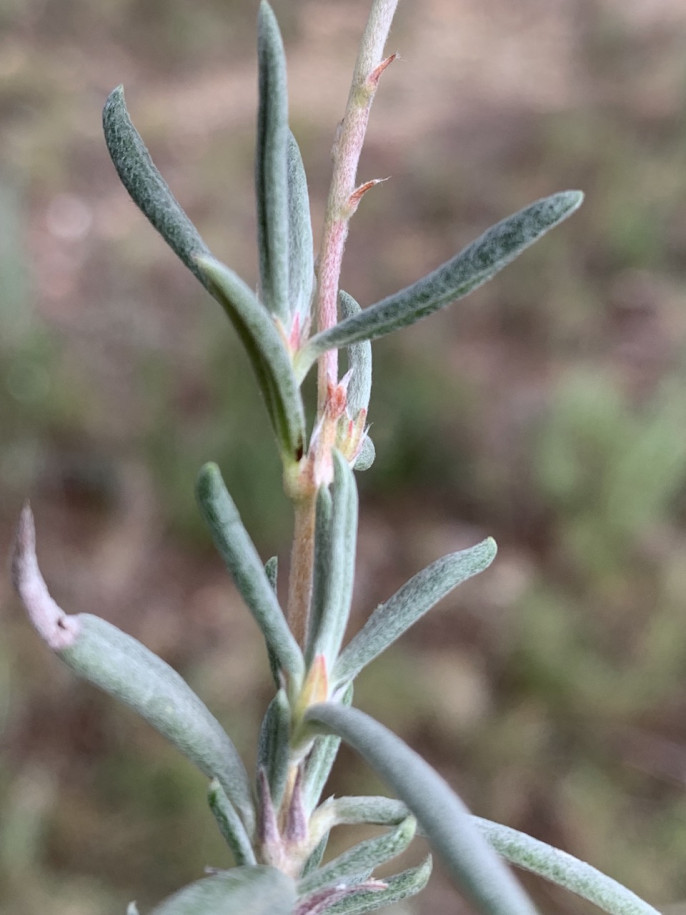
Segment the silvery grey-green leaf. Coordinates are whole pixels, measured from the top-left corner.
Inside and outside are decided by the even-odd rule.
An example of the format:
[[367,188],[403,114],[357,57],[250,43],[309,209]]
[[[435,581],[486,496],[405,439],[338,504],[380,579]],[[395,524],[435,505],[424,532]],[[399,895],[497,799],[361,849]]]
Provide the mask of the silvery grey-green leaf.
[[314,281],[314,250],[307,181],[300,150],[294,136],[289,131],[288,146],[288,198],[289,228],[288,248],[289,258],[289,306],[291,314],[291,323],[297,318],[301,334],[309,329]]
[[416,830],[416,821],[413,816],[408,816],[394,829],[381,835],[359,843],[300,880],[298,887],[299,895],[306,896],[328,885],[351,885],[366,880],[376,868],[402,853],[408,846],[414,837]]
[[375,458],[375,447],[368,433],[363,440],[360,450],[354,464],[354,469],[358,471],[364,471],[370,468],[374,462]]
[[539,875],[590,901],[611,915],[660,915],[657,910],[624,886],[595,868],[565,852],[511,828],[477,817],[472,817],[475,825],[498,853],[512,863]]
[[[347,346],[347,358],[350,375],[347,391],[347,413],[353,419],[361,409],[368,410],[372,383],[372,349],[371,344],[367,339]],[[355,299],[346,292],[341,290],[338,297],[340,313],[343,321],[361,313],[362,309]]]
[[[340,738],[334,734],[319,735],[315,740],[305,763],[303,786],[303,801],[307,815],[312,812],[319,800],[336,758],[340,743]],[[351,682],[340,699],[342,704],[348,706],[352,704],[354,688]]]
[[247,774],[234,745],[219,723],[179,674],[137,640],[106,621],[90,614],[67,615],[52,599],[37,563],[34,520],[30,507],[27,503],[21,513],[12,556],[12,575],[14,584],[27,610],[30,620],[43,640],[76,673],[132,708],[168,739],[208,777],[218,779],[238,813],[247,833],[251,834],[254,827],[254,808]]
[[330,702],[312,706],[307,712],[305,720],[339,736],[356,750],[409,808],[457,886],[482,915],[534,915],[536,909],[517,881],[475,826],[465,805],[440,775],[398,737],[372,718],[356,709],[348,708]]
[[321,820],[325,820],[332,827],[338,825],[356,825],[364,823],[382,825],[396,825],[408,816],[409,811],[406,805],[397,799],[380,796],[344,796],[335,798],[330,798],[323,802],[314,814],[313,822],[317,823]]
[[272,800],[275,806],[279,806],[287,778],[291,711],[285,690],[280,688],[269,705],[261,726],[258,745],[258,768],[262,768],[266,774]]
[[216,777],[239,812],[244,825],[250,833],[253,826],[253,812],[249,782],[245,770],[235,747],[219,723],[181,677],[168,665],[139,642],[104,620],[89,614],[81,614],[76,617],[80,626],[79,634],[73,644],[59,652],[60,657],[75,672],[131,707],[166,737],[210,778]]
[[375,889],[363,889],[347,898],[334,903],[326,910],[328,915],[363,915],[367,912],[373,911],[393,905],[422,891],[428,882],[432,869],[432,859],[429,855],[419,866],[411,868],[389,878],[385,878],[382,885]]
[[210,783],[208,790],[208,803],[221,833],[233,854],[236,865],[256,865],[256,860],[252,845],[238,816],[235,809],[218,780],[214,778]]
[[[321,576],[323,588],[318,586],[316,595],[323,601],[323,607],[318,609],[317,629],[313,633],[312,656],[323,654],[330,670],[340,648],[349,616],[353,588],[357,535],[358,506],[357,489],[353,472],[340,451],[334,450],[332,455],[334,464],[330,532],[321,551],[316,547],[315,558],[319,581]],[[327,549],[328,555],[318,555]]]
[[273,319],[246,284],[234,272],[210,255],[203,255],[196,259],[202,280],[212,295],[223,307],[232,321],[253,365],[281,451],[292,460],[298,460],[302,453],[305,431],[304,407],[289,355]]
[[296,691],[303,680],[304,664],[302,653],[289,628],[258,553],[241,520],[237,509],[223,482],[218,465],[209,462],[201,470],[198,477],[196,492],[200,510],[210,529],[213,540],[247,605],[284,673],[288,675],[292,688]]
[[289,221],[288,146],[289,142],[287,86],[285,55],[278,24],[269,3],[262,0],[259,10],[258,25],[258,89],[259,93],[255,174],[256,184],[258,241],[262,298],[268,310],[279,317],[285,327],[289,327]]
[[315,511],[314,562],[306,643],[306,662],[309,666],[314,659],[317,636],[322,625],[322,621],[327,608],[329,595],[329,576],[331,560],[332,522],[333,502],[329,486],[321,485],[317,492]]
[[442,557],[415,575],[388,600],[376,608],[362,628],[345,647],[335,663],[332,677],[335,682],[341,683],[352,679],[369,663],[405,632],[408,628],[459,584],[487,568],[493,560],[497,551],[495,541],[490,537],[473,547]]
[[302,378],[319,355],[328,350],[375,338],[414,323],[467,294],[491,278],[545,233],[566,218],[580,206],[584,195],[579,191],[565,191],[537,201],[493,226],[454,257],[420,280],[390,296],[312,337],[296,357],[298,377]]
[[154,908],[150,915],[239,915],[292,915],[296,897],[294,881],[276,868],[261,866],[236,868],[209,876],[185,887]]
[[195,259],[198,254],[210,254],[209,249],[180,205],[156,167],[140,135],[131,121],[125,102],[123,86],[119,86],[109,94],[103,110],[103,126],[107,147],[121,181],[135,203],[187,267],[202,281]]

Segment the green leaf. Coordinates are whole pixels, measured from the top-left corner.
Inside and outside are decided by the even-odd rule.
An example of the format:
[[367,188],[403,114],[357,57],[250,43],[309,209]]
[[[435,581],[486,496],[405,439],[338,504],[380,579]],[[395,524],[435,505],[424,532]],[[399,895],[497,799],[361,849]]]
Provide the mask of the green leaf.
[[[313,634],[312,657],[323,654],[327,663],[327,670],[331,670],[345,632],[350,610],[354,578],[358,509],[357,489],[353,472],[345,459],[339,451],[333,450],[334,476],[332,487],[332,497],[330,533],[324,544],[324,550],[315,549],[315,560],[317,571],[317,581],[323,580],[324,586],[316,590],[324,605],[316,610],[315,615],[318,627]],[[327,551],[329,556],[320,554]]]
[[324,802],[312,816],[312,828],[321,821],[325,821],[329,829],[339,825],[357,825],[362,824],[395,825],[399,823],[408,816],[409,810],[405,804],[395,799],[381,796],[346,796],[338,798],[330,798]]
[[[360,342],[350,344],[347,348],[348,369],[350,373],[350,377],[347,390],[347,412],[351,418],[355,418],[361,409],[368,410],[372,383],[372,349],[371,344],[367,339]],[[343,320],[362,313],[362,309],[353,297],[342,290],[339,293],[339,307]]]
[[312,663],[315,655],[316,641],[328,603],[330,574],[333,500],[328,486],[322,485],[317,492],[315,512],[314,555],[313,580],[307,631],[305,659],[308,666]]
[[415,622],[460,583],[486,569],[494,559],[497,549],[495,542],[491,537],[472,547],[446,556],[436,561],[415,575],[388,600],[376,608],[362,628],[345,647],[335,663],[332,678],[335,682],[342,683],[354,679],[360,671],[406,631]]
[[414,817],[410,816],[404,819],[395,829],[384,834],[361,842],[302,879],[298,885],[298,893],[302,896],[309,895],[329,885],[360,883],[367,879],[376,868],[402,853],[408,846],[414,837],[417,823]]
[[289,130],[288,155],[289,268],[289,306],[293,318],[298,320],[301,337],[306,336],[309,328],[314,280],[314,271],[313,240],[307,182],[299,147],[293,135]]
[[258,241],[260,260],[261,295],[268,310],[279,317],[284,326],[289,326],[289,257],[288,106],[285,55],[278,24],[269,4],[262,0],[259,11],[258,28],[259,103],[257,124],[256,179]]
[[305,423],[303,402],[286,346],[272,318],[246,284],[230,269],[209,254],[196,259],[202,280],[212,295],[223,307],[232,321],[253,365],[281,451],[293,460],[299,460],[304,447]]
[[156,907],[150,915],[239,915],[291,915],[296,901],[295,885],[292,879],[275,868],[262,866],[236,868],[207,877],[187,886]]
[[393,733],[362,712],[332,703],[313,705],[305,714],[305,720],[338,735],[355,749],[408,806],[458,887],[477,910],[485,915],[532,915],[535,911],[533,905],[516,880],[474,825],[464,804],[435,770]]
[[312,337],[296,357],[298,377],[302,378],[316,359],[325,351],[378,337],[413,323],[464,296],[491,278],[546,232],[575,211],[582,202],[583,194],[579,191],[566,191],[541,199],[493,226],[457,255],[417,282]]
[[658,911],[621,884],[596,869],[563,851],[546,844],[514,829],[474,816],[474,823],[496,851],[512,863],[541,876],[571,891],[593,903],[611,915],[659,915]]
[[288,772],[289,745],[291,710],[285,690],[279,689],[269,706],[263,720],[258,743],[258,768],[262,768],[266,774],[271,797],[275,807],[279,807],[285,786]]
[[142,139],[132,123],[126,107],[123,86],[118,86],[108,96],[103,111],[103,126],[107,148],[121,181],[135,203],[187,267],[202,281],[195,259],[197,255],[210,253],[199,233],[179,204],[154,164]]
[[289,689],[299,690],[304,674],[304,665],[302,653],[289,628],[258,553],[243,524],[237,509],[225,486],[218,466],[212,462],[204,465],[199,474],[196,489],[197,498],[202,514],[209,526],[213,540],[247,605],[261,630],[270,649],[289,680]]
[[370,468],[374,462],[375,458],[375,448],[371,439],[368,434],[363,439],[361,447],[354,464],[354,469],[361,472]]
[[216,777],[238,811],[246,832],[252,835],[255,815],[247,773],[231,740],[201,700],[172,668],[135,639],[103,620],[89,614],[67,615],[50,596],[37,562],[34,519],[28,502],[23,508],[16,534],[12,558],[12,576],[14,585],[23,601],[33,625],[43,640],[75,672],[131,707],[165,736],[210,778]]
[[432,871],[432,859],[429,855],[421,865],[404,871],[390,878],[385,878],[381,886],[375,889],[363,889],[348,897],[334,903],[326,909],[327,915],[359,915],[395,904],[420,892],[425,888]]
[[[337,755],[340,744],[340,738],[335,735],[322,735],[315,738],[312,748],[305,763],[303,786],[303,803],[307,814],[310,814],[318,802],[329,776]],[[348,706],[352,704],[354,688],[351,682],[343,694],[340,700],[342,704]]]
[[[176,253],[228,313],[247,351],[258,379],[281,450],[297,460],[301,454],[304,440],[304,409],[288,352],[273,320],[246,284],[232,271],[216,260],[176,200],[154,164],[140,136],[130,120],[121,85],[111,93],[104,107],[103,120],[106,141],[114,164],[124,185],[135,202]],[[288,301],[288,259],[285,253],[283,301]],[[286,143],[284,139],[283,183],[286,195]],[[283,214],[288,218],[286,197]],[[286,249],[288,227],[286,222]]]
[[199,698],[173,669],[139,642],[104,620],[89,614],[81,614],[75,617],[79,625],[78,635],[73,644],[59,652],[60,657],[75,672],[132,708],[168,739],[209,777],[216,777],[237,809],[248,832],[252,832],[254,817],[249,781],[235,747],[218,722]]
[[210,783],[208,790],[208,801],[211,811],[214,816],[220,831],[232,852],[236,865],[253,865],[257,863],[252,846],[233,805],[216,777]]

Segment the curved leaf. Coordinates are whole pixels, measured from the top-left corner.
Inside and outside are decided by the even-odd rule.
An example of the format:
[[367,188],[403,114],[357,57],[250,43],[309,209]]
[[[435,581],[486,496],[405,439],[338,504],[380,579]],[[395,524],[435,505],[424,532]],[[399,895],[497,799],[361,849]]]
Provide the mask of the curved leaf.
[[567,853],[511,828],[477,817],[473,817],[475,824],[496,851],[509,861],[575,893],[593,903],[611,915],[661,915],[658,911],[621,884],[591,866]]
[[393,798],[378,796],[345,796],[337,798],[332,797],[323,802],[313,815],[311,821],[311,829],[318,831],[323,827],[329,829],[339,825],[357,825],[361,824],[396,825],[408,816],[409,810],[406,804]]
[[201,278],[211,294],[227,312],[248,354],[259,383],[281,451],[296,461],[302,455],[305,431],[304,407],[289,355],[284,342],[272,318],[250,289],[236,273],[208,254],[195,258]]
[[289,679],[289,689],[299,690],[304,673],[304,663],[302,653],[290,630],[259,555],[242,522],[238,511],[225,486],[218,465],[209,462],[200,470],[196,488],[198,504],[211,532],[213,540],[232,576],[236,585],[264,636],[268,646]]
[[312,364],[323,352],[365,340],[370,340],[413,323],[464,296],[491,278],[545,233],[575,211],[584,199],[581,191],[566,191],[539,200],[493,226],[454,257],[420,280],[409,286],[312,337],[296,357],[298,375],[303,378]]
[[121,181],[135,203],[188,268],[202,281],[195,259],[195,255],[211,253],[199,233],[179,204],[154,164],[140,135],[132,123],[125,102],[123,86],[120,85],[111,92],[106,101],[103,111],[103,127],[107,148]]
[[261,866],[237,868],[212,875],[187,886],[156,907],[150,915],[239,915],[291,915],[296,898],[294,881],[276,868]]
[[289,260],[288,107],[285,56],[278,24],[269,4],[262,0],[259,11],[258,30],[259,102],[258,106],[256,164],[255,168],[257,208],[258,243],[260,259],[261,295],[269,311],[278,316],[285,326],[289,326]]
[[104,620],[89,614],[67,615],[51,597],[38,566],[35,549],[35,528],[31,509],[27,504],[22,511],[15,541],[12,566],[14,584],[25,605],[32,623],[44,640],[73,671],[132,708],[168,739],[209,778],[217,777],[237,810],[248,833],[254,829],[254,811],[247,774],[234,745],[217,720],[176,671],[138,641]]
[[362,712],[332,703],[311,706],[304,719],[338,735],[360,753],[369,764],[391,787],[412,812],[458,887],[480,912],[486,915],[533,915],[535,908],[516,880],[474,825],[465,805],[435,770],[393,733]]
[[334,666],[332,680],[338,684],[354,679],[360,671],[406,631],[415,622],[460,583],[486,569],[494,559],[497,549],[495,542],[491,537],[473,547],[442,557],[411,578],[387,601],[376,608],[362,628],[341,652]]

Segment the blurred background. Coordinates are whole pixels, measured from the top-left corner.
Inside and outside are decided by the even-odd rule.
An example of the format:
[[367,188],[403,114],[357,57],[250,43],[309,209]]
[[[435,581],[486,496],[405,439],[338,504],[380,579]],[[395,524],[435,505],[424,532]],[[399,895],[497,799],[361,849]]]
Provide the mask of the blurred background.
[[[686,897],[686,10],[682,0],[427,0],[401,4],[389,46],[401,56],[382,78],[359,178],[392,177],[366,197],[353,221],[342,285],[366,305],[429,271],[496,221],[546,193],[578,186],[588,195],[582,209],[484,288],[446,312],[375,345],[375,384],[370,413],[378,460],[360,479],[361,525],[352,630],[410,575],[435,558],[492,533],[501,549],[491,570],[456,591],[360,678],[356,704],[393,727],[436,765],[477,813],[518,827],[591,861],[661,907]],[[22,500],[32,497],[42,568],[57,601],[70,612],[95,612],[136,636],[181,671],[223,722],[249,762],[271,687],[260,638],[212,549],[194,506],[193,482],[201,462],[216,458],[263,556],[279,553],[285,578],[290,517],[268,424],[247,362],[225,317],[140,215],[118,183],[101,138],[100,111],[108,91],[123,81],[133,118],[177,196],[218,256],[256,282],[252,167],[256,101],[255,0],[0,0],[0,544],[6,556]],[[4,575],[0,580],[0,911],[17,915],[109,915],[137,898],[142,909],[229,858],[204,802],[205,780],[143,722],[70,674],[35,638]],[[340,117],[368,0],[275,0],[288,54],[292,123],[308,168],[315,231],[321,223],[335,125]],[[426,892],[397,913],[459,912],[461,903],[439,873]],[[339,794],[384,789],[345,751],[329,788]],[[539,881],[525,879],[544,912],[582,913],[591,908]]]

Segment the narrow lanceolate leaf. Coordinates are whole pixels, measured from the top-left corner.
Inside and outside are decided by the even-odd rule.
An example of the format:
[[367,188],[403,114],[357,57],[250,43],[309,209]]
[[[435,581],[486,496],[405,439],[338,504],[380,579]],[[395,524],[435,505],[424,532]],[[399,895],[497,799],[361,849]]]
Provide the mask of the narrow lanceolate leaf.
[[333,506],[333,500],[328,486],[322,484],[317,491],[315,511],[314,558],[313,580],[306,640],[306,662],[309,667],[316,655],[316,642],[327,606],[329,594],[331,551],[331,529]]
[[475,826],[464,804],[435,770],[393,733],[362,712],[332,703],[311,706],[306,715],[306,720],[340,736],[357,751],[410,809],[457,886],[482,915],[533,915],[535,908],[517,881]]
[[266,774],[272,799],[275,806],[279,807],[285,786],[288,770],[289,739],[290,733],[290,707],[285,690],[280,688],[267,710],[261,727],[258,746],[258,765]]
[[[355,418],[361,409],[368,410],[372,383],[372,349],[371,344],[367,339],[360,342],[350,344],[347,349],[348,370],[351,372],[347,390],[347,412],[351,418]],[[360,313],[362,309],[353,297],[341,290],[339,294],[339,306],[343,321]]]
[[417,823],[413,816],[408,816],[395,829],[380,836],[361,842],[302,879],[298,885],[298,892],[300,896],[308,895],[328,885],[352,884],[364,882],[377,867],[402,853],[408,846],[414,837]]
[[192,272],[202,281],[194,258],[200,254],[209,254],[209,250],[196,229],[175,198],[167,184],[155,166],[143,141],[130,119],[125,103],[123,86],[119,86],[113,90],[106,101],[103,112],[103,125],[106,143],[114,165],[124,186],[136,204],[169,245]]
[[488,538],[475,546],[446,556],[436,561],[414,576],[387,601],[376,608],[363,627],[342,651],[335,664],[332,678],[334,682],[341,683],[351,680],[372,660],[382,652],[424,614],[458,585],[488,567],[496,555],[497,548],[493,538]]
[[210,783],[208,790],[208,803],[221,833],[233,854],[236,865],[254,865],[256,860],[251,842],[235,809],[218,780],[214,778]]
[[156,907],[150,915],[220,915],[291,915],[296,898],[294,881],[278,869],[263,866],[236,868],[213,875],[189,885]]
[[304,667],[302,653],[289,628],[258,553],[241,520],[238,511],[225,486],[218,465],[209,462],[200,471],[196,488],[198,502],[202,513],[209,526],[213,540],[247,605],[260,628],[270,649],[289,680],[289,686],[297,690],[302,682]]
[[[303,801],[306,812],[310,814],[318,803],[336,758],[340,744],[340,738],[333,734],[325,734],[317,737],[306,760],[304,771],[303,788]],[[351,682],[346,689],[340,700],[342,704],[348,706],[352,704],[354,688]]]
[[338,798],[330,798],[323,802],[313,815],[311,819],[311,830],[318,831],[324,824],[328,830],[339,825],[356,825],[364,823],[382,825],[396,825],[406,818],[409,813],[407,806],[402,802],[395,799],[381,796],[346,796]]
[[596,869],[563,851],[546,844],[514,829],[474,816],[474,823],[496,851],[512,863],[547,879],[590,901],[611,915],[659,915],[658,911],[621,884]]
[[210,292],[226,311],[245,347],[257,377],[281,451],[296,461],[302,454],[305,428],[304,407],[289,355],[284,342],[272,318],[246,284],[230,269],[209,255],[198,257],[197,262],[202,280]]
[[219,723],[199,698],[173,669],[139,642],[104,620],[89,614],[67,615],[51,598],[38,566],[35,550],[35,531],[32,513],[28,505],[23,509],[17,533],[13,558],[13,580],[33,624],[43,639],[73,671],[131,707],[166,737],[210,778],[216,777],[236,808],[247,831],[251,834],[254,826],[254,813],[249,780],[234,745]]
[[297,319],[301,338],[306,338],[310,324],[310,313],[314,282],[313,238],[306,176],[299,148],[294,136],[289,131],[288,146],[288,196],[289,230],[288,248],[289,258],[289,306],[291,314],[290,324]]
[[415,895],[423,890],[428,882],[432,869],[432,859],[429,855],[420,866],[411,868],[384,880],[376,889],[362,889],[353,895],[334,903],[326,909],[327,915],[363,915],[368,912],[382,909]]
[[339,451],[333,450],[334,474],[328,561],[324,560],[326,564],[324,606],[320,614],[318,629],[314,635],[313,656],[324,655],[329,671],[339,651],[349,616],[354,578],[358,508],[357,490],[354,475],[349,465]]
[[349,345],[364,340],[370,340],[413,323],[464,296],[491,278],[546,232],[574,212],[582,202],[583,194],[579,191],[566,191],[541,199],[493,226],[454,257],[417,282],[312,337],[297,356],[297,372],[302,378],[317,357],[327,350]]
[[268,3],[263,0],[259,11],[258,34],[259,95],[255,178],[256,182],[258,238],[262,298],[269,311],[278,316],[285,327],[289,325],[289,251],[288,108],[285,55],[277,21]]

